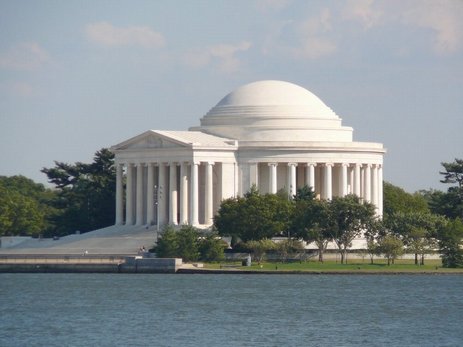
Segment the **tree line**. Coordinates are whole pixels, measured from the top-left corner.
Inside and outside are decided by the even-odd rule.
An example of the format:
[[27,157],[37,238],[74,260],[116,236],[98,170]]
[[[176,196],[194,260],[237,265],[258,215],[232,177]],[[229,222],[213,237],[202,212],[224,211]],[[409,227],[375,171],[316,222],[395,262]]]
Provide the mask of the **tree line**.
[[115,212],[115,180],[114,155],[109,149],[103,148],[95,153],[92,164],[78,162],[71,164],[55,161],[55,166],[51,168],[44,168],[40,171],[47,175],[48,180],[54,187],[48,188],[23,176],[0,176],[0,236],[37,236],[41,235],[45,237],[68,235],[77,231],[86,232],[114,224]]
[[[449,185],[448,191],[424,190],[412,194],[384,181],[384,216],[382,220],[375,218],[375,207],[353,195],[336,197],[329,201],[316,199],[313,192],[307,187],[300,188],[294,197],[288,198],[287,194],[281,191],[276,194],[261,194],[254,188],[243,196],[224,200],[214,218],[214,228],[219,236],[231,236],[233,247],[261,248],[266,241],[276,236],[286,236],[294,249],[297,240],[316,243],[321,261],[328,241],[335,242],[343,262],[353,240],[363,232],[367,238],[369,254],[389,254],[391,262],[405,248],[415,254],[415,263],[423,263],[425,255],[436,248],[442,253],[445,266],[463,266],[461,243],[463,236],[463,159],[455,159],[454,163],[442,163],[442,182]],[[77,162],[73,164],[56,161],[54,167],[41,169],[54,188],[48,188],[22,176],[0,176],[0,235],[61,236],[79,231],[85,232],[112,225],[115,217],[115,178],[114,155],[109,149],[103,148],[95,153],[92,164]]]

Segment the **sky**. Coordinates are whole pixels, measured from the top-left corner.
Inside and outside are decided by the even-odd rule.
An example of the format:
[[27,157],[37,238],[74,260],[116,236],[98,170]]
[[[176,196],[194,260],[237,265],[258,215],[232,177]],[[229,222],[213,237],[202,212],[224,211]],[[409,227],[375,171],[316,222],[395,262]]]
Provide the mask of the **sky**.
[[54,162],[91,162],[96,151],[119,143],[149,129],[166,130],[183,130],[199,125],[199,119],[227,94],[242,85],[259,80],[277,79],[295,83],[313,92],[341,117],[344,125],[354,127],[354,141],[382,142],[387,150],[384,162],[384,179],[410,192],[422,189],[447,189],[440,181],[441,162],[450,162],[463,155],[463,0],[404,0],[304,1],[278,0],[142,1],[56,0],[52,1],[0,0],[0,176],[23,175],[45,185],[48,181],[40,169],[54,166]]

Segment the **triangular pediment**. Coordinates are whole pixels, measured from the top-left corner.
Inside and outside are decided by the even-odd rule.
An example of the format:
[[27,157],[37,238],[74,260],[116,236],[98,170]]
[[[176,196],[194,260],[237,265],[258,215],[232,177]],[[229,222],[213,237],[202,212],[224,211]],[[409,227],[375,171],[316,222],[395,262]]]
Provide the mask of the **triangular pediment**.
[[113,146],[113,149],[118,150],[143,149],[163,149],[180,148],[184,148],[191,147],[190,143],[179,141],[179,139],[170,137],[157,131],[150,130],[117,145]]

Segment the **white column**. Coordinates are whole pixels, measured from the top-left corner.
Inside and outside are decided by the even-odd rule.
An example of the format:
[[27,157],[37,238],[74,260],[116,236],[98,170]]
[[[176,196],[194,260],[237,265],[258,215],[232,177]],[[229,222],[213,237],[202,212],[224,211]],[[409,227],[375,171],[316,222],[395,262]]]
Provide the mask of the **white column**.
[[378,187],[378,167],[376,164],[372,166],[372,180],[371,199],[373,204],[375,205],[376,209],[378,209],[378,192],[379,194]]
[[143,170],[144,164],[140,163],[136,166],[137,173],[136,192],[136,225],[143,225]]
[[366,164],[364,170],[365,179],[364,180],[364,197],[365,201],[370,202],[371,202],[371,168],[370,164]]
[[119,164],[116,164],[116,217],[115,224],[118,225],[122,225],[123,223],[123,214],[124,210],[123,201],[123,168],[122,164],[117,163]]
[[331,163],[326,163],[324,169],[324,199],[329,200],[333,199],[332,198],[332,170],[333,164]]
[[132,225],[134,224],[133,215],[133,164],[129,163],[127,166],[127,172],[126,193],[126,225]]
[[269,168],[269,193],[274,194],[278,193],[277,192],[277,163],[270,163],[268,164]]
[[158,217],[157,215],[158,222],[158,226],[164,226],[167,222],[166,218],[167,204],[167,196],[168,192],[166,190],[167,187],[166,182],[166,165],[162,163],[159,163],[158,172]]
[[359,164],[355,164],[354,171],[354,194],[358,196],[359,197],[361,197],[361,165]]
[[180,167],[180,219],[179,223],[183,225],[184,224],[188,224],[188,188],[187,163],[182,163]]
[[348,164],[343,163],[342,165],[341,163],[341,190],[341,196],[346,196],[348,192],[348,176],[347,174]]
[[383,172],[382,165],[379,165],[378,170],[378,212],[378,216],[382,217],[383,215]]
[[306,183],[305,183],[309,188],[310,186],[315,193],[315,168],[316,164],[311,163],[307,163],[306,166]]
[[349,186],[348,190],[348,194],[354,194],[354,167],[350,165],[348,167],[348,186]]
[[177,217],[177,197],[178,193],[177,188],[177,164],[175,163],[170,163],[169,173],[169,195],[170,199],[169,200],[170,204],[169,213],[169,224],[177,225],[178,224]]
[[147,194],[146,201],[147,215],[147,219],[146,223],[151,226],[154,222],[154,213],[155,209],[154,194],[154,164],[152,163],[148,163],[147,170]]
[[205,214],[205,223],[206,225],[210,225],[212,224],[213,212],[213,164],[212,162],[208,162],[206,163],[205,192],[205,210],[204,208]]
[[288,194],[291,199],[296,193],[296,163],[288,163]]
[[191,225],[196,226],[199,224],[198,219],[198,165],[200,164],[192,162],[191,167],[191,183],[190,187],[191,191],[190,198],[190,223]]

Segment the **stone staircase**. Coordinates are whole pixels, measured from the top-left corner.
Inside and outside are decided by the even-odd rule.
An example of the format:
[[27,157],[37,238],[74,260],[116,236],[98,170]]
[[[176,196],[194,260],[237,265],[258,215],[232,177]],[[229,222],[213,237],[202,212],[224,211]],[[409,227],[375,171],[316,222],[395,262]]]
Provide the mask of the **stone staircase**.
[[105,228],[86,233],[67,235],[56,240],[52,239],[36,239],[30,238],[14,246],[7,248],[0,248],[0,255],[17,254],[28,255],[81,255],[85,254],[92,255],[134,255],[138,254],[140,247],[150,248],[154,245],[157,235],[156,226],[111,226]]

